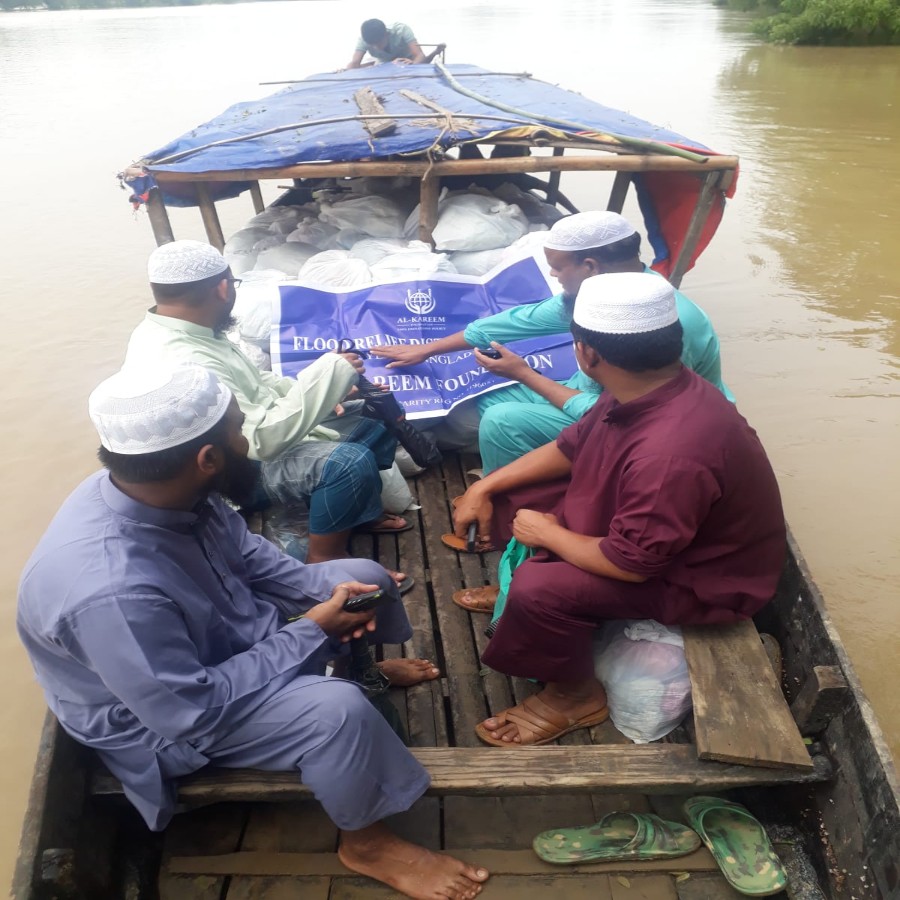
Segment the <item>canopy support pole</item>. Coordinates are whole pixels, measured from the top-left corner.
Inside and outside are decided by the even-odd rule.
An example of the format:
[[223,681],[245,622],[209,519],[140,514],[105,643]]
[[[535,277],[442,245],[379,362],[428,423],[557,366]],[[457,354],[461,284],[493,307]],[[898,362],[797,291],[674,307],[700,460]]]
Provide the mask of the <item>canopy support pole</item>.
[[161,246],[175,240],[165,204],[163,200],[161,190],[157,188],[150,190],[146,204],[148,216],[157,246]]
[[607,205],[607,210],[621,214],[626,196],[631,182],[631,177],[630,173],[621,171],[616,174]]
[[423,177],[421,182],[418,239],[434,246],[432,234],[438,220],[438,202],[440,191],[440,177],[432,173],[426,173]]
[[198,182],[195,186],[202,219],[209,243],[221,252],[224,248],[225,241],[215,204],[211,198],[206,184]]
[[[561,175],[561,171],[557,170],[550,173],[548,181],[548,187],[546,195],[546,202],[553,206],[557,205],[559,198],[559,188]],[[553,157],[560,157],[564,155],[565,147],[553,147]]]
[[694,210],[679,254],[668,279],[673,286],[678,288],[687,269],[691,258],[716,197],[721,172],[717,171],[712,171],[705,176],[703,185]]
[[250,186],[250,191],[255,213],[258,214],[262,212],[265,208],[260,185],[258,180],[252,182]]

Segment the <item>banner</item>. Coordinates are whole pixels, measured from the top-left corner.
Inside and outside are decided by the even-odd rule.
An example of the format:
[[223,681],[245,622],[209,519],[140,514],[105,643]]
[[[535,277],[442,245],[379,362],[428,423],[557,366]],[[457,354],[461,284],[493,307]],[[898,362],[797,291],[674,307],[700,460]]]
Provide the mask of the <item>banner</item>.
[[[356,348],[367,350],[388,345],[428,343],[460,331],[476,319],[522,304],[542,300],[556,293],[538,259],[530,255],[498,267],[483,277],[437,274],[428,279],[373,284],[347,292],[294,284],[278,286],[280,295],[274,317],[271,347],[274,371],[292,377],[325,352],[336,349],[339,339],[350,339]],[[366,375],[371,381],[389,386],[412,419],[445,415],[459,402],[512,383],[486,371],[476,362],[471,349],[433,357],[418,366],[387,369],[388,361],[371,356],[366,359]],[[525,358],[532,367],[557,382],[570,377],[576,370],[571,335],[565,334],[510,342],[509,348]]]

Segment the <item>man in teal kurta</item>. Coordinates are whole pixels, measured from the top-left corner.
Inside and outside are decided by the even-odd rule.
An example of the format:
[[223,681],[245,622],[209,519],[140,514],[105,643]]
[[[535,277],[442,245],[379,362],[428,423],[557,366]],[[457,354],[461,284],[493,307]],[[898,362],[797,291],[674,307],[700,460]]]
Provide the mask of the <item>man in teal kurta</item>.
[[[549,232],[544,247],[551,274],[559,280],[563,292],[543,301],[523,304],[471,323],[465,330],[426,345],[399,345],[371,350],[373,354],[394,360],[388,367],[415,365],[434,355],[475,347],[475,360],[489,371],[518,383],[485,394],[453,411],[447,419],[456,420],[456,438],[466,430],[466,420],[471,421],[473,405],[480,415],[478,439],[485,474],[504,466],[528,452],[555,439],[564,428],[578,421],[596,402],[603,388],[579,371],[563,382],[556,382],[530,368],[524,359],[502,345],[512,341],[569,332],[577,290],[586,278],[603,273],[648,271],[639,259],[640,236],[622,216],[609,211],[591,211],[560,219]],[[706,313],[676,290],[677,311],[684,331],[683,363],[718,388],[730,401],[734,399],[722,381],[718,339]],[[480,351],[491,346],[501,355],[495,360]]]

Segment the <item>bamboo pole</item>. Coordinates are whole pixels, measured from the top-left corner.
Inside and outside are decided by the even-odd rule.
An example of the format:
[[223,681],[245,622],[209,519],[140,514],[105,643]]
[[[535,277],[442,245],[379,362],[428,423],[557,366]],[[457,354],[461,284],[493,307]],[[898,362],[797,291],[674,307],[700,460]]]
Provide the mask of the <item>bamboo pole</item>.
[[607,209],[617,213],[621,213],[624,206],[624,202],[631,182],[631,176],[628,172],[619,171],[616,175],[607,205]]
[[430,171],[439,176],[527,172],[577,171],[622,171],[626,172],[673,171],[706,173],[735,169],[739,158],[731,156],[711,156],[702,164],[675,156],[627,155],[550,157],[544,156],[474,160],[450,160],[434,163],[425,160],[409,161],[367,161],[306,163],[281,168],[214,171],[195,173],[154,170],[151,163],[147,166],[159,183],[210,181],[249,181],[261,179],[376,176],[405,175],[420,178]]
[[694,250],[710,212],[718,191],[719,180],[721,176],[721,172],[710,172],[706,176],[685,235],[683,243],[668,280],[674,287],[678,288],[685,273]]
[[154,237],[158,246],[171,242],[175,240],[171,225],[161,191],[157,188],[150,190],[146,204],[149,218]]
[[433,231],[438,219],[438,203],[440,191],[440,177],[430,173],[422,177],[421,181],[418,235],[419,240],[434,246]]
[[258,180],[254,180],[250,186],[250,191],[254,209],[257,214],[261,213],[265,208],[265,206],[259,182]]
[[[548,203],[555,206],[558,201],[561,170],[555,170],[550,173],[546,195],[546,199]],[[554,147],[553,152],[553,157],[562,157],[565,152],[565,147]]]
[[195,187],[202,219],[209,243],[221,252],[224,248],[225,241],[215,204],[211,198],[206,183],[198,182]]

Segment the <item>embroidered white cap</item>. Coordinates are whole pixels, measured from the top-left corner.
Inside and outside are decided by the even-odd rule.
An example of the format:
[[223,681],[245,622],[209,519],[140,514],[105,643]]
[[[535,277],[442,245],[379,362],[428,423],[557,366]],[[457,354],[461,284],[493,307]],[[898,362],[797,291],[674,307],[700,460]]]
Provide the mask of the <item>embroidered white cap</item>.
[[580,286],[574,306],[573,321],[582,327],[594,332],[610,334],[639,334],[661,329],[678,321],[674,289],[662,276],[646,273],[613,273],[597,275],[587,278]]
[[173,368],[162,366],[151,372],[135,368],[123,369],[100,384],[89,397],[89,413],[100,438],[101,445],[111,452],[127,455],[151,453],[179,446],[206,433],[223,418],[231,400],[232,393],[214,374],[198,365]]
[[568,252],[581,251],[605,246],[622,240],[635,234],[636,230],[625,218],[616,213],[608,211],[589,211],[564,217],[553,224],[544,243],[545,249],[558,250]]
[[220,252],[210,245],[202,242],[190,240],[180,240],[165,244],[155,249],[151,254],[148,261],[148,277],[151,284],[186,284],[199,281],[225,272],[230,266]]

